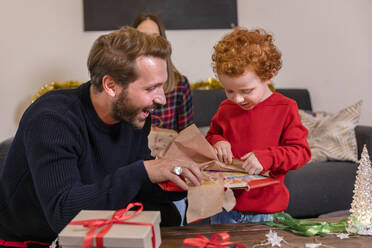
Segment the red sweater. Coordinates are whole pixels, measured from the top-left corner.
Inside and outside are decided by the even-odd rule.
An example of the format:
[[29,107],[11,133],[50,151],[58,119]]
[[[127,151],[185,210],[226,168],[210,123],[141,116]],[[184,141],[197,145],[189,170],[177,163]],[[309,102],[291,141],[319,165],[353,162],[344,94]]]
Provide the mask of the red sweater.
[[233,154],[235,158],[239,158],[250,152],[254,153],[264,168],[263,173],[269,170],[271,176],[280,179],[280,183],[273,185],[248,191],[244,190],[238,190],[234,191],[237,201],[234,210],[267,213],[271,213],[283,211],[288,207],[289,198],[289,194],[288,190],[284,184],[284,177],[288,171],[298,169],[311,159],[311,153],[307,141],[308,131],[301,122],[297,105],[295,101],[284,96],[275,92],[268,98],[250,110],[244,110],[236,104],[229,100],[223,101],[212,120],[206,139],[213,145],[217,142],[223,140],[228,141],[231,145]]

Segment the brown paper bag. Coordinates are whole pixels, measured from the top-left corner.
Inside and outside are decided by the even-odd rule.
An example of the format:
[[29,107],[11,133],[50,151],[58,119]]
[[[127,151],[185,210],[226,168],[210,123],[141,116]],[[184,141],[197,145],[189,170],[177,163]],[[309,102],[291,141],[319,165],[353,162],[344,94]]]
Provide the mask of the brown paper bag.
[[[236,171],[244,171],[241,166],[242,162],[240,161],[234,161],[233,165],[227,165],[219,161],[213,147],[208,142],[198,128],[193,124],[179,133],[165,151],[160,155],[163,157],[193,162],[199,165],[202,170]],[[235,206],[236,200],[231,190],[224,190],[223,178],[213,183],[204,183],[199,186],[190,186],[188,192],[188,202],[189,204],[186,215],[188,223],[194,222],[198,220],[212,216],[222,211],[223,206],[228,212]]]
[[213,184],[208,184],[200,186],[189,187],[188,194],[188,206],[186,214],[187,223],[191,223],[217,214],[222,211],[223,202],[224,198],[224,187],[222,179],[217,182]]

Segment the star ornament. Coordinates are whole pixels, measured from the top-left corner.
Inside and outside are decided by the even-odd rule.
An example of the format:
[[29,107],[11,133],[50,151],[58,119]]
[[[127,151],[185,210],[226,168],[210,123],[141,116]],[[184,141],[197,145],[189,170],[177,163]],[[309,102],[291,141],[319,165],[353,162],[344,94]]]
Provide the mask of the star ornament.
[[338,233],[336,236],[341,239],[345,239],[349,238],[349,234],[345,233]]
[[277,246],[280,247],[281,247],[281,242],[283,241],[283,237],[279,236],[278,236],[277,232],[274,232],[270,229],[269,233],[264,236],[266,236],[268,241],[271,245],[273,247]]
[[305,244],[305,247],[308,248],[317,248],[322,246],[322,244],[320,243],[309,243]]

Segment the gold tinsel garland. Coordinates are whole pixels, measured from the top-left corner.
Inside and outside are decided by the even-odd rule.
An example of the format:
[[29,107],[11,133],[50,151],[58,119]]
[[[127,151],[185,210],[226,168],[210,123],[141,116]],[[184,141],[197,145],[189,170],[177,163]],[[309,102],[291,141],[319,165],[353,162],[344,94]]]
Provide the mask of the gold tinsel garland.
[[[76,88],[77,87],[81,85],[80,81],[71,80],[69,81],[61,82],[57,82],[55,81],[45,85],[41,87],[41,88],[34,96],[32,100],[32,103],[42,95],[49,91],[56,89]],[[223,89],[221,82],[214,78],[208,78],[208,80],[206,81],[199,81],[195,83],[192,83],[190,86],[192,90],[210,90]],[[275,90],[273,84],[269,84],[269,86],[270,90],[274,92]]]
[[71,81],[59,82],[52,82],[41,87],[41,88],[34,96],[32,100],[32,103],[42,95],[49,91],[56,89],[77,88],[76,87],[80,86],[81,82],[79,81],[69,80]]
[[221,84],[217,79],[213,78],[208,78],[208,80],[206,81],[199,81],[192,84],[190,86],[192,90],[206,90],[219,89],[223,89],[223,88]]
[[[214,78],[208,78],[208,80],[206,81],[199,81],[190,85],[191,89],[194,90],[210,90],[223,89],[221,82]],[[273,93],[275,90],[275,86],[274,88],[273,84],[269,84],[268,86]]]

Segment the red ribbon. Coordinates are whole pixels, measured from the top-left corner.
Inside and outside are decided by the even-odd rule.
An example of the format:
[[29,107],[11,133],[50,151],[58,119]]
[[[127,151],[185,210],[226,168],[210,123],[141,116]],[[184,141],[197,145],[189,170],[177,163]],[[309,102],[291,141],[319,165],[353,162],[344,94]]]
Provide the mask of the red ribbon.
[[21,248],[27,248],[28,246],[28,244],[35,244],[43,246],[50,246],[50,243],[47,243],[35,241],[23,241],[25,242],[10,241],[0,240],[0,246],[16,247]]
[[[83,242],[82,248],[90,248],[92,244],[94,235],[96,231],[99,227],[104,227],[96,234],[96,248],[103,248],[103,238],[106,233],[110,230],[113,224],[119,224],[142,225],[146,225],[151,226],[152,230],[152,240],[153,248],[155,248],[155,233],[153,224],[149,223],[137,222],[131,222],[125,221],[137,215],[142,212],[143,208],[142,203],[130,203],[126,208],[115,211],[115,212],[111,219],[96,219],[77,221],[73,221],[68,224],[71,225],[82,225],[85,227],[90,229],[86,235]],[[138,210],[131,214],[126,214],[129,210],[136,206],[141,206]]]
[[229,233],[224,232],[220,232],[222,233],[217,233],[212,236],[211,240],[204,236],[199,234],[196,234],[196,238],[188,238],[184,239],[183,244],[183,245],[188,246],[192,246],[200,248],[210,247],[221,248],[228,248],[228,245],[236,245],[236,247],[241,248],[247,248],[243,245],[238,243],[236,243],[229,241],[230,237]]

